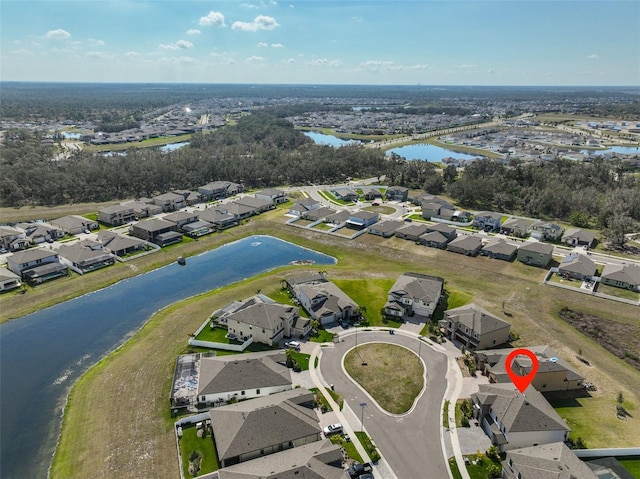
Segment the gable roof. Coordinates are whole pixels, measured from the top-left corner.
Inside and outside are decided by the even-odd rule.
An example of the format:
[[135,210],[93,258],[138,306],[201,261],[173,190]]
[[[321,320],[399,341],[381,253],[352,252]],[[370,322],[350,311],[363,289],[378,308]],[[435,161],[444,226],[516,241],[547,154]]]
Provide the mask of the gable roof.
[[378,231],[383,233],[387,233],[394,232],[405,223],[401,221],[397,220],[384,220],[386,221],[379,222],[369,227],[369,231]]
[[448,248],[451,247],[460,248],[469,251],[478,250],[482,245],[482,240],[476,236],[467,235],[463,236],[459,236],[454,239],[448,244]]
[[47,250],[40,248],[33,248],[27,250],[16,252],[9,256],[8,259],[10,261],[17,264],[22,264],[27,263],[33,261],[44,259],[57,256],[57,252]]
[[408,236],[419,236],[425,233],[428,229],[428,225],[421,223],[410,223],[402,227],[397,230],[397,233],[401,233]]
[[520,477],[524,479],[597,479],[598,477],[589,467],[586,463],[582,462],[563,442],[547,444],[511,450],[507,452],[507,457],[502,466],[514,472],[510,477]]
[[134,237],[121,235],[105,230],[101,230],[98,234],[98,240],[111,251],[119,251],[140,245],[146,244],[146,242],[140,239]]
[[140,221],[133,226],[145,231],[151,232],[158,231],[169,228],[175,228],[175,223],[163,220],[164,219],[150,219],[148,220]]
[[595,274],[597,269],[595,262],[586,256],[581,254],[571,254],[565,258],[559,266],[559,270],[569,272],[580,274],[586,276],[591,276]]
[[495,238],[490,241],[482,247],[482,250],[491,252],[495,254],[500,254],[510,256],[516,253],[518,248],[517,246],[506,242],[503,238]]
[[409,297],[415,300],[419,300],[425,303],[437,302],[442,294],[444,282],[443,278],[408,272],[399,276],[389,293],[399,298],[404,297]]
[[59,248],[58,252],[60,256],[75,264],[82,264],[88,261],[105,260],[108,258],[113,258],[113,256],[101,249],[95,250],[77,243],[73,245],[64,245]]
[[420,236],[418,240],[425,242],[431,242],[439,244],[445,244],[450,240],[445,235],[437,231],[426,233]]
[[471,303],[467,305],[445,311],[445,318],[457,321],[480,335],[505,328],[510,326],[509,322],[504,321],[490,313],[474,303]]
[[625,264],[624,265],[607,263],[604,268],[601,276],[607,279],[627,283],[633,285],[640,285],[640,266]]
[[234,320],[240,323],[252,325],[260,328],[272,330],[277,329],[282,320],[296,316],[299,313],[297,307],[275,303],[269,303],[260,302],[245,306],[227,316],[227,320]]
[[518,248],[519,251],[532,252],[542,254],[547,254],[551,255],[553,251],[553,245],[547,243],[537,242],[531,242],[523,245]]
[[430,232],[439,232],[448,235],[455,232],[456,230],[455,228],[446,224],[442,223],[436,223],[432,225],[428,225],[427,231]]
[[578,228],[569,228],[562,237],[562,241],[569,239],[576,239],[581,242],[586,242],[590,244],[595,240],[595,235],[590,231]]
[[192,219],[198,219],[198,213],[193,212],[193,213],[188,212],[184,211],[178,211],[166,215],[162,218],[166,221],[169,221],[173,223],[177,223],[181,221]]
[[80,228],[86,229],[90,224],[96,224],[96,222],[87,218],[77,215],[68,215],[52,220],[51,223],[53,225],[63,229],[70,230]]
[[533,223],[533,221],[529,220],[523,218],[511,217],[502,224],[502,228],[507,229],[520,230],[526,232],[529,230]]

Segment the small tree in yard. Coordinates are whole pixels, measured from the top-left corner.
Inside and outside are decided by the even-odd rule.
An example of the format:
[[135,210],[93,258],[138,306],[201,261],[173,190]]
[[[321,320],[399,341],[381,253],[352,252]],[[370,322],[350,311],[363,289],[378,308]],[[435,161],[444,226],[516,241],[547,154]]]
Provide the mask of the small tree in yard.
[[487,469],[487,477],[490,479],[500,478],[502,475],[501,467],[495,464],[491,464]]
[[498,448],[496,445],[492,445],[487,449],[486,454],[487,457],[494,461],[498,461],[500,458],[500,453]]

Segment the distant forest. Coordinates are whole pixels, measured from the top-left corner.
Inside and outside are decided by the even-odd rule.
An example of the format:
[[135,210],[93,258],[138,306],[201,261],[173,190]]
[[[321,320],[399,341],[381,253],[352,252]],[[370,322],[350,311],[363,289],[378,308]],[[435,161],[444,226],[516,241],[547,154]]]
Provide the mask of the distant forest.
[[600,160],[585,164],[567,160],[557,160],[540,164],[530,164],[514,161],[507,165],[489,159],[472,162],[460,176],[453,165],[444,169],[425,161],[408,161],[396,155],[386,156],[381,151],[354,146],[335,148],[315,144],[278,114],[265,110],[242,118],[235,124],[211,133],[193,135],[189,146],[167,153],[155,148],[129,149],[125,155],[107,156],[82,150],[68,160],[52,161],[54,149],[41,146],[40,135],[21,130],[6,132],[0,167],[0,202],[1,206],[52,205],[85,202],[99,202],[155,195],[173,189],[195,189],[212,180],[229,180],[244,184],[248,189],[289,185],[342,183],[348,177],[379,177],[385,174],[387,185],[400,185],[434,194],[446,193],[466,208],[518,213],[530,216],[568,221],[575,225],[603,229],[609,239],[620,242],[640,218],[640,190],[637,177],[627,173],[620,162]]

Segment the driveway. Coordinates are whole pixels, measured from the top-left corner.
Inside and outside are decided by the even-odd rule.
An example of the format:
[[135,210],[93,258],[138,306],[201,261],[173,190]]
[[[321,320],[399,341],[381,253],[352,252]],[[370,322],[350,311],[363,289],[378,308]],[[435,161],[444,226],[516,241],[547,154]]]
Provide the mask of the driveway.
[[[420,346],[420,354],[426,366],[427,386],[412,412],[404,416],[394,416],[379,409],[363,390],[346,376],[342,368],[342,359],[345,353],[355,346],[356,334],[348,334],[341,342],[329,347],[323,347],[320,368],[324,380],[343,396],[349,407],[357,417],[357,422],[363,417],[364,427],[397,477],[402,479],[427,477],[435,479],[449,479],[448,469],[443,456],[441,438],[441,404],[447,385],[447,357],[424,344]],[[387,332],[364,331],[360,330],[357,335],[358,344],[369,342],[382,342],[398,344],[418,352],[418,340],[401,334],[391,335]],[[366,408],[359,407],[362,402],[367,402]],[[359,426],[354,423],[354,429],[358,430]]]

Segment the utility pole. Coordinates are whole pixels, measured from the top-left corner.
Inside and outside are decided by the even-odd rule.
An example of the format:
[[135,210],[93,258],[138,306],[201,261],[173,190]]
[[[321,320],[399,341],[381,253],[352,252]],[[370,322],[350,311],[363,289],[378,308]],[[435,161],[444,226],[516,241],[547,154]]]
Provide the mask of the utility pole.
[[364,426],[363,422],[364,414],[364,409],[367,405],[367,403],[366,402],[362,402],[359,404],[361,408],[361,432],[364,432]]

